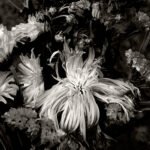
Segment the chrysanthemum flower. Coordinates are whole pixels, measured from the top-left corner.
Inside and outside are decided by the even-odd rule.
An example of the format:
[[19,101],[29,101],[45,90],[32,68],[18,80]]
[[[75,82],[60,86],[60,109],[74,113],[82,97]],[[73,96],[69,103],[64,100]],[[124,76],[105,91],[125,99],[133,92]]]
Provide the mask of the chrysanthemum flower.
[[21,86],[21,87],[23,94],[25,102],[25,105],[32,107],[34,107],[34,104],[38,96],[42,93],[43,93],[44,89],[44,84],[42,76],[42,66],[41,68],[40,63],[39,56],[37,59],[35,56],[32,50],[31,57],[30,59],[28,56],[25,56],[21,55],[20,58],[21,62],[19,63],[17,68],[18,70],[17,75],[18,81]]
[[[86,138],[86,129],[98,124],[100,116],[100,112],[96,100],[106,104],[112,103],[116,103],[120,105],[125,113],[127,118],[129,119],[128,112],[128,108],[134,108],[133,102],[131,98],[127,96],[127,92],[131,92],[134,96],[136,88],[132,85],[126,82],[120,80],[116,80],[104,78],[102,78],[98,63],[100,61],[95,59],[95,54],[93,49],[90,49],[88,57],[84,62],[82,56],[84,52],[78,51],[74,51],[74,52],[70,50],[65,42],[63,52],[65,56],[63,60],[65,61],[63,63],[66,74],[66,78],[62,79],[58,78],[59,82],[50,89],[46,91],[43,95],[40,96],[37,102],[36,106],[39,107],[41,106],[41,110],[40,115],[52,119],[55,123],[56,126],[68,132],[73,132],[79,129],[85,140]],[[61,114],[60,123],[57,118],[59,114]]]
[[7,58],[12,52],[13,48],[15,44],[15,42],[11,35],[11,32],[6,29],[7,28],[2,25],[0,25],[0,62],[2,62],[7,59]]
[[12,35],[16,41],[18,41],[23,38],[25,37],[29,37],[31,41],[35,40],[39,34],[40,33],[44,31],[44,24],[39,22],[37,22],[36,18],[33,16],[29,16],[28,21],[28,23],[19,23],[21,24],[14,26],[16,27],[12,27],[11,32]]
[[0,72],[0,102],[2,102],[6,104],[7,103],[6,98],[13,100],[15,95],[16,95],[18,88],[18,87],[15,83],[15,81],[12,74],[9,72]]

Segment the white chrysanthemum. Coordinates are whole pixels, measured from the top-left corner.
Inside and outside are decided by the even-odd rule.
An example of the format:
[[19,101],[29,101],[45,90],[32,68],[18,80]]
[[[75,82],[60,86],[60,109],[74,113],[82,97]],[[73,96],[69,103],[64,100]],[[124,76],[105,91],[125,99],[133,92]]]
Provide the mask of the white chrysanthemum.
[[[93,49],[90,49],[88,58],[84,62],[82,56],[84,52],[72,52],[71,53],[65,42],[64,51],[65,57],[64,59],[65,61],[63,65],[66,72],[66,78],[62,79],[59,79],[59,83],[55,85],[50,89],[46,91],[43,95],[40,96],[37,102],[36,106],[39,107],[41,106],[41,110],[40,115],[50,118],[54,121],[56,126],[61,128],[69,132],[73,132],[78,129],[79,129],[85,140],[86,138],[86,129],[98,124],[99,119],[100,117],[100,113],[99,108],[96,102],[98,100],[104,103],[116,103],[120,105],[124,111],[128,120],[128,109],[131,108],[133,109],[134,105],[132,99],[127,96],[126,93],[131,91],[134,96],[134,91],[135,87],[134,86],[119,80],[115,80],[104,78],[99,79],[100,73],[98,66],[98,60],[95,60],[95,54]],[[56,119],[61,112],[60,122]]]
[[0,25],[0,62],[2,62],[7,59],[7,58],[12,52],[13,48],[15,44],[15,42],[12,37],[10,31],[7,30],[6,27],[5,27],[2,25]]
[[9,72],[0,72],[0,102],[2,102],[6,104],[7,103],[6,98],[13,100],[15,95],[16,95],[18,88],[18,87],[15,83],[15,81],[12,74]]
[[28,56],[25,56],[21,55],[20,58],[21,62],[19,63],[17,68],[18,70],[17,75],[18,81],[21,86],[21,87],[23,94],[26,106],[34,107],[35,103],[36,100],[38,96],[44,92],[44,84],[42,76],[42,67],[40,67],[40,62],[39,58],[40,57],[36,58],[33,52],[32,50],[31,57],[30,59]]
[[29,16],[28,21],[28,23],[19,23],[21,24],[14,26],[16,27],[12,27],[11,32],[12,35],[16,41],[18,41],[23,38],[25,37],[29,37],[31,41],[35,40],[38,37],[39,33],[43,32],[44,30],[44,24],[36,21],[36,18],[33,16]]

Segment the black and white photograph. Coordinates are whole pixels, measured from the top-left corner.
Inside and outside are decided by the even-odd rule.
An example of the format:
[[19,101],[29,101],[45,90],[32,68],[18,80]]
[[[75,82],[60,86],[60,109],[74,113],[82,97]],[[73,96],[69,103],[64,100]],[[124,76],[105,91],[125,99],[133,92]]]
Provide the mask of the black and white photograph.
[[0,150],[150,150],[150,0],[0,0]]

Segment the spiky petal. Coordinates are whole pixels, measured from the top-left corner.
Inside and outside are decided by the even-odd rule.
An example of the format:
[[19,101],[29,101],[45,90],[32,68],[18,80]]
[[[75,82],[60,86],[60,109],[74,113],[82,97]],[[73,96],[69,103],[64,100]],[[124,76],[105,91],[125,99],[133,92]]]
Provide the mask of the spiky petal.
[[15,97],[18,89],[18,87],[15,83],[15,81],[13,75],[12,76],[11,72],[0,72],[0,102],[2,102],[6,104],[7,102],[6,98],[13,100],[14,100],[14,95]]
[[1,25],[0,26],[0,62],[4,62],[2,61],[7,60],[8,56],[12,53],[13,48],[15,44],[15,42],[12,36],[10,31],[7,30],[5,26]]

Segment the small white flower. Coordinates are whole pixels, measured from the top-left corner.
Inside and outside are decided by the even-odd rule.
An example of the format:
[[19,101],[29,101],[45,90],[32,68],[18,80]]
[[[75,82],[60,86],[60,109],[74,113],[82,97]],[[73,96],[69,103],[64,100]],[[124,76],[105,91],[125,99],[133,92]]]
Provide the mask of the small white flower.
[[15,83],[15,81],[12,74],[9,72],[0,72],[0,102],[2,102],[6,104],[7,102],[5,98],[9,98],[9,99],[13,100],[15,95],[16,95],[18,88],[18,87]]
[[21,55],[20,58],[21,62],[19,63],[17,68],[18,70],[17,75],[19,84],[20,84],[23,94],[25,102],[25,105],[32,107],[34,107],[35,102],[38,96],[44,92],[44,84],[42,76],[42,68],[40,66],[40,61],[38,57],[37,59],[32,51],[31,58],[27,57],[29,56],[25,56]]

